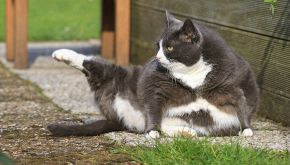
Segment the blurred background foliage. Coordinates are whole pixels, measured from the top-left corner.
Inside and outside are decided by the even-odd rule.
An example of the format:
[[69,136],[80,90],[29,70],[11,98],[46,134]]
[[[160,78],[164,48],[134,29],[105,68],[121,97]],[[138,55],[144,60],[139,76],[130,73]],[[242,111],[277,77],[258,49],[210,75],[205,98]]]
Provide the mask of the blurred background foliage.
[[[29,0],[29,41],[47,41],[70,40],[87,40],[93,38],[99,38],[100,34],[100,0]],[[0,0],[0,41],[5,41],[5,0]]]

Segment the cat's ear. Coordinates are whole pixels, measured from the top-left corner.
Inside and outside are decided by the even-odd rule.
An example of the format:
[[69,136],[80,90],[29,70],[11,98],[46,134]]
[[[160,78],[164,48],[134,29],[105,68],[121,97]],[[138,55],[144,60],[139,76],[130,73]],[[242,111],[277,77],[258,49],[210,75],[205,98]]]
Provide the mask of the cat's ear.
[[180,34],[180,39],[184,42],[189,42],[193,43],[194,41],[198,41],[199,37],[199,33],[198,30],[190,19],[186,19],[184,22],[183,26],[181,27]]
[[174,24],[177,23],[181,22],[181,21],[177,19],[170,13],[166,10],[165,14],[166,12],[166,23],[168,28],[169,26]]

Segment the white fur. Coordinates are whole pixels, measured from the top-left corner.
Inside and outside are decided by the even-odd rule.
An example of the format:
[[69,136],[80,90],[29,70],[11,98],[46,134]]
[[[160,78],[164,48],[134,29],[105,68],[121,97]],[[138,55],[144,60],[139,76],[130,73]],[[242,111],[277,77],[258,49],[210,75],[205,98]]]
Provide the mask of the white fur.
[[160,133],[157,131],[151,130],[153,131],[148,132],[150,133],[145,134],[145,137],[149,139],[156,139],[160,137]]
[[195,131],[193,128],[188,127],[174,126],[173,126],[163,132],[165,133],[165,134],[171,137],[176,137],[180,136],[184,134],[188,134],[192,137],[198,136],[197,135],[196,129]]
[[163,40],[160,40],[159,43],[159,50],[156,56],[160,63],[165,67],[170,65],[170,62],[166,57],[164,53],[162,44]]
[[191,66],[187,66],[181,63],[177,62],[170,62],[166,57],[163,50],[162,44],[163,40],[160,40],[159,45],[160,48],[156,56],[160,63],[169,70],[173,77],[174,77],[180,80],[186,85],[194,89],[202,85],[203,85],[205,79],[207,75],[212,69],[212,65],[208,64],[204,61],[202,57],[200,58],[198,62]]
[[253,136],[253,132],[252,129],[248,128],[247,128],[242,131],[244,132],[240,132],[239,135],[240,136],[248,137]]
[[89,60],[93,57],[84,56],[86,55],[78,54],[77,52],[67,49],[60,49],[58,50],[57,50],[52,53],[52,57],[57,60],[60,61],[64,62],[71,66],[76,68],[82,70],[84,69],[83,65],[83,61],[85,60]]
[[185,132],[194,137],[195,135],[196,137],[197,133],[194,129],[192,129],[188,123],[181,119],[177,118],[163,118],[161,124],[161,128],[162,132],[171,137],[179,136],[181,134]]
[[117,94],[115,99],[113,103],[113,107],[119,118],[119,120],[122,120],[124,124],[127,128],[131,130],[135,130],[135,129],[140,132],[144,131],[145,129],[145,119],[143,115],[140,111],[134,109],[134,108],[129,101],[129,100],[124,99]]
[[176,116],[174,117],[165,117],[162,119],[161,126],[161,130],[163,130],[167,128],[168,127],[175,126],[190,127],[189,123],[186,122],[186,121],[176,117]]
[[193,128],[191,129],[194,129],[197,133],[198,131],[198,134],[206,136],[210,135],[210,133],[207,127],[198,126],[193,124],[191,127]]
[[218,108],[211,104],[206,100],[202,98],[197,98],[196,101],[189,103],[189,104],[176,107],[172,107],[167,110],[167,114],[165,114],[169,117],[182,116],[186,114],[189,114],[193,112],[197,112],[201,110],[204,110],[209,112],[215,123],[215,127],[218,128],[227,128],[233,126],[237,126],[237,128],[240,124],[240,123],[236,115],[229,114],[219,110]]

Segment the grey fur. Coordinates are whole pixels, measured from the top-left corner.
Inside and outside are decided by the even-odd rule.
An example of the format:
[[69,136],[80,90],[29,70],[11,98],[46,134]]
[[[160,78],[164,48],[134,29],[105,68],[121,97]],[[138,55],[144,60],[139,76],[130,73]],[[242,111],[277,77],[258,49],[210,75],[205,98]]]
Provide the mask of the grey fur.
[[[52,124],[47,127],[53,134],[58,136],[81,135],[96,135],[107,132],[124,130],[139,133],[145,133],[152,130],[159,130],[162,119],[166,111],[169,107],[187,104],[194,101],[199,97],[205,98],[210,103],[227,113],[237,115],[241,124],[240,128],[234,127],[215,129],[215,124],[211,116],[206,109],[202,109],[200,113],[194,112],[193,113],[178,117],[192,124],[204,127],[209,131],[211,136],[237,135],[238,131],[251,127],[251,118],[256,109],[258,100],[258,89],[256,83],[255,77],[248,63],[235,53],[217,33],[210,29],[191,20],[179,21],[166,11],[167,25],[160,38],[164,40],[166,44],[174,42],[177,43],[175,48],[180,54],[176,55],[176,53],[172,55],[168,54],[168,58],[183,63],[187,66],[194,65],[196,61],[202,57],[208,63],[215,67],[206,77],[205,84],[195,89],[190,88],[177,79],[173,77],[170,72],[159,63],[157,59],[153,58],[143,66],[134,66],[127,68],[114,65],[99,59],[84,61],[83,65],[85,69],[83,71],[88,78],[88,82],[95,94],[95,99],[99,106],[101,111],[109,122],[103,121],[101,127],[89,125],[88,134],[83,131],[76,132],[71,130],[79,130],[79,125],[73,125],[69,126],[60,124]],[[146,130],[140,131],[126,128],[113,109],[112,105],[117,93],[131,102],[134,108],[140,110],[146,118]]]

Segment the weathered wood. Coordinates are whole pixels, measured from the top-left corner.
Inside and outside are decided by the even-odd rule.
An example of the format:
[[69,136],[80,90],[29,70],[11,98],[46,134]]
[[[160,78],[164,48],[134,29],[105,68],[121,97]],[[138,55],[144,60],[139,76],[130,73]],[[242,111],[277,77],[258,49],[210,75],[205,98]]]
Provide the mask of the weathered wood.
[[15,56],[15,51],[14,53],[15,48],[14,41],[14,30],[15,24],[14,26],[15,20],[15,16],[14,18],[15,11],[14,0],[6,0],[6,57],[8,61],[13,61]]
[[[290,97],[290,86],[288,77],[290,77],[290,65],[288,65],[290,62],[289,54],[290,50],[290,43],[283,40],[274,39],[270,37],[258,35],[259,34],[249,33],[227,27],[222,27],[214,24],[204,23],[208,26],[216,30],[224,37],[231,47],[232,47],[248,61],[249,61],[254,68],[257,74],[261,86],[270,88],[276,90],[280,94],[282,93],[288,97]],[[153,14],[156,18],[162,19],[165,13],[153,11],[146,11],[141,9],[138,11],[142,11],[142,14],[132,14],[132,26],[136,27],[132,31],[132,55],[134,55],[133,59],[148,59],[154,55],[154,41],[160,33],[164,25],[164,21],[160,21],[153,19]],[[153,26],[159,34],[157,35],[152,29]],[[264,62],[268,61],[267,67]],[[264,75],[261,74],[263,69]],[[137,15],[143,15],[140,17]],[[138,49],[134,48],[138,46]],[[145,54],[139,54],[143,52]],[[151,21],[155,20],[155,22]]]
[[266,117],[276,121],[285,125],[286,125],[290,126],[290,119],[289,121],[290,114],[289,107],[290,103],[290,99],[286,97],[279,95],[275,92],[274,93],[270,91],[264,90],[262,90],[261,93],[261,97],[260,106],[258,114],[259,114]]
[[[184,19],[189,16],[199,22],[205,24],[219,32],[232,47],[251,64],[258,78],[259,87],[261,88],[260,114],[288,125],[290,125],[290,69],[290,60],[289,56],[290,48],[290,34],[289,27],[290,23],[289,14],[289,3],[285,3],[285,0],[281,0],[278,6],[283,5],[278,9],[277,7],[274,18],[269,11],[260,11],[264,6],[262,2],[246,1],[228,1],[224,0],[220,1],[191,1],[187,0],[183,1],[171,0],[166,1],[162,0],[158,1],[148,0],[137,0],[132,2],[132,20],[131,47],[132,62],[137,63],[144,62],[155,54],[154,45],[155,39],[157,39],[164,26],[165,17],[164,12],[165,7],[173,13],[177,13],[177,17]],[[225,3],[229,5],[224,6]]]
[[170,11],[174,14],[180,16],[184,16],[191,17],[197,20],[205,22],[210,22],[221,26],[225,26],[233,28],[260,34],[264,35],[273,36],[273,33],[280,31],[280,35],[276,34],[275,37],[288,40],[290,39],[289,34],[289,20],[290,4],[289,0],[280,0],[275,8],[275,15],[272,16],[269,10],[269,5],[264,3],[260,1],[246,0],[240,1],[224,0],[202,1],[183,0],[182,2],[179,0],[135,0],[131,2],[133,6],[139,6],[151,10],[155,10],[160,11],[166,9]]
[[112,31],[103,31],[101,34],[101,54],[103,58],[108,59],[113,59],[114,55],[114,40],[115,42],[114,37],[114,32]]
[[107,59],[112,59],[114,56],[114,52],[115,48],[114,43],[115,42],[114,38],[115,20],[115,12],[114,7],[115,9],[115,4],[114,0],[103,0],[102,3],[102,21],[101,40],[102,45],[101,48],[101,56]]
[[115,18],[116,18],[115,23],[115,31],[116,29],[115,36],[115,41],[116,47],[115,51],[116,57],[116,63],[123,66],[127,66],[129,63],[129,53],[130,33],[130,0],[116,0],[115,3],[116,3]]
[[27,39],[27,32],[28,28],[27,28],[28,2],[27,0],[16,0],[15,3],[15,68],[20,68],[18,69],[27,68],[28,66],[28,58]]

